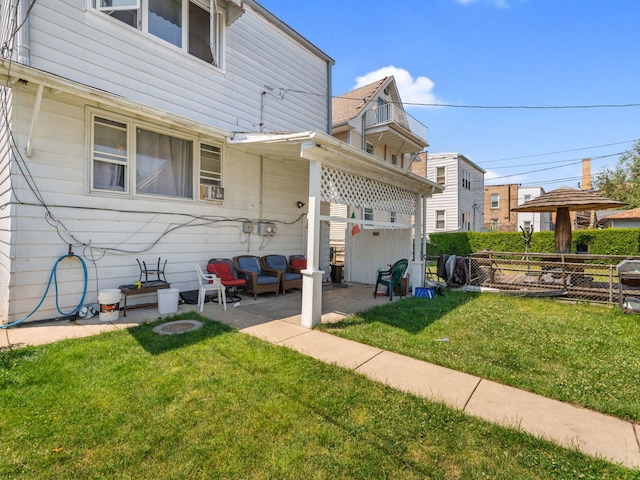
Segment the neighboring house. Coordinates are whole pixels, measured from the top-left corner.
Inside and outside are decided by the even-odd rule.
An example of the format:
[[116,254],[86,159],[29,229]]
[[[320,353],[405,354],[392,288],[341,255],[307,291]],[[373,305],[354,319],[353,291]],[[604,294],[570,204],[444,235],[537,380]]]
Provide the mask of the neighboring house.
[[478,166],[463,155],[456,153],[448,153],[428,154],[424,153],[420,157],[421,162],[413,162],[412,171],[417,174],[424,176],[444,187],[443,193],[435,196],[428,202],[426,213],[426,227],[428,233],[434,233],[460,231],[482,231],[484,214],[484,178],[485,170]]
[[[427,128],[404,110],[395,80],[392,75],[334,98],[332,106],[333,136],[347,144],[366,152],[373,161],[382,161],[399,172],[408,174],[412,163],[427,145]],[[330,243],[336,252],[344,251],[345,277],[347,281],[367,283],[375,282],[378,268],[386,266],[405,256],[413,232],[412,215],[399,207],[391,209],[382,209],[375,206],[368,207],[357,202],[343,203],[333,202],[331,206]],[[411,281],[416,286],[423,280],[418,267]],[[427,196],[442,189],[432,183],[432,190]],[[420,217],[416,225],[417,232],[422,233]],[[338,218],[347,219],[341,222]]]
[[640,228],[640,207],[628,210],[620,211],[602,211],[596,212],[598,219],[598,226],[605,228]]
[[518,206],[518,196],[519,184],[506,184],[504,185],[490,185],[484,187],[484,227],[486,231],[495,231],[502,232],[518,230],[518,214],[510,210]]
[[[302,325],[311,326],[320,322],[322,269],[327,267],[328,244],[321,242],[322,212],[328,213],[329,202],[348,203],[420,214],[421,200],[433,190],[433,184],[382,162],[372,162],[370,156],[331,137],[331,58],[253,0],[118,0],[39,0],[35,2],[0,0],[2,55],[0,62],[2,109],[0,164],[2,230],[0,234],[0,323],[55,318],[76,305],[86,290],[85,304],[95,303],[99,292],[138,280],[137,258],[153,264],[159,257],[168,261],[164,272],[172,286],[186,291],[198,288],[194,263],[242,254],[307,254],[308,265],[303,278]],[[89,263],[86,280],[77,261],[61,260],[71,250]],[[53,286],[40,305],[58,259],[56,296]],[[407,239],[403,255],[411,258],[411,245]]]
[[[551,212],[517,212],[517,231],[521,231],[521,228],[527,231],[539,232],[551,230]],[[544,189],[541,187],[518,187],[518,206],[524,203],[534,199],[545,193]]]

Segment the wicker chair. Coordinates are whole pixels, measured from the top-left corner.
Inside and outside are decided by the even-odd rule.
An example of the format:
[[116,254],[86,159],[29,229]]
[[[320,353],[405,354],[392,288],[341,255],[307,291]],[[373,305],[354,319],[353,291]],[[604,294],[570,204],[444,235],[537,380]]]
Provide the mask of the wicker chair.
[[226,302],[229,303],[238,302],[242,299],[237,295],[238,288],[246,288],[247,284],[247,280],[244,278],[239,278],[234,266],[232,259],[226,258],[213,258],[208,261],[207,268],[207,272],[217,275],[221,280],[224,287],[225,285]]
[[275,271],[264,271],[261,264],[260,257],[249,255],[241,255],[233,258],[234,267],[240,278],[245,278],[247,282],[247,290],[253,293],[255,301],[258,294],[270,292],[274,292],[277,296],[280,286],[281,281],[279,272]]
[[297,273],[301,273],[301,271],[307,268],[307,261],[305,255],[290,255],[289,258],[289,265],[292,272]]
[[298,269],[293,269],[284,255],[266,255],[261,257],[261,260],[263,271],[268,272],[280,272],[281,286],[283,294],[289,289],[293,288],[302,289],[302,276]]

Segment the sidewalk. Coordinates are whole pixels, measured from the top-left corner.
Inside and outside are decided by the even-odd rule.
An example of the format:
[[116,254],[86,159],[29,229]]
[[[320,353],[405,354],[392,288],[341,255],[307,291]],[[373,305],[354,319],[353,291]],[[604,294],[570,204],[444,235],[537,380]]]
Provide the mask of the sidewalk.
[[[300,326],[299,304],[300,296],[287,294],[288,298],[277,301],[246,301],[239,309],[229,305],[227,312],[214,303],[205,304],[204,315],[213,317],[245,333],[292,349],[321,361],[354,370],[372,380],[452,407],[488,421],[517,429],[571,448],[576,448],[586,454],[603,458],[630,468],[640,468],[640,426],[615,418],[459,372]],[[67,338],[77,338],[109,331],[123,329],[157,319],[157,312],[148,310],[135,310],[113,322],[101,322],[98,317],[73,322],[63,321],[46,324],[23,325],[16,328],[0,330],[0,349],[47,343]],[[324,311],[323,322],[333,321],[350,312],[381,302],[368,296],[358,300],[356,286],[347,295],[346,288],[326,292],[335,307]],[[179,311],[197,310],[195,305],[180,305]],[[360,293],[370,292],[368,287]]]

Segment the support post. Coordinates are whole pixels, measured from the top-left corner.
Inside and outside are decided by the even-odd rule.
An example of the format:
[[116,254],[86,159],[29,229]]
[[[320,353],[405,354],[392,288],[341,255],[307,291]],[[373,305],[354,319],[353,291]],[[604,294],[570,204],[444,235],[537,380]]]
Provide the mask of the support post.
[[312,328],[320,324],[322,309],[322,279],[324,272],[319,269],[320,235],[320,203],[321,163],[315,160],[309,160],[309,167],[308,227],[307,248],[307,269],[301,271],[303,278],[301,318],[302,327]]
[[409,271],[410,276],[409,280],[412,292],[415,292],[415,288],[424,286],[424,278],[425,266],[423,262],[421,253],[422,227],[422,206],[423,204],[421,194],[416,194],[414,221],[414,233],[413,256]]

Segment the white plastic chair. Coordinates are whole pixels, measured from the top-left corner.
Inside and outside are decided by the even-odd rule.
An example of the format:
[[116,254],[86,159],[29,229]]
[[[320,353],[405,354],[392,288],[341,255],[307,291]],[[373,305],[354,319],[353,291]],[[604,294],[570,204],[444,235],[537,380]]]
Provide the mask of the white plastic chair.
[[218,303],[223,305],[225,310],[227,309],[226,304],[225,288],[222,284],[220,278],[213,274],[203,272],[199,264],[196,264],[196,270],[198,275],[199,287],[198,301],[199,311],[203,313],[205,297],[209,291],[210,292],[217,291],[218,299]]

